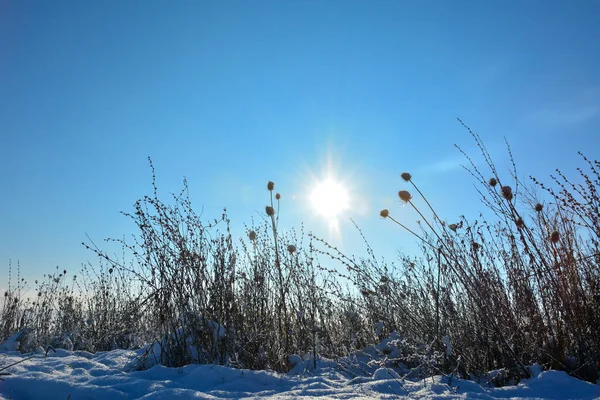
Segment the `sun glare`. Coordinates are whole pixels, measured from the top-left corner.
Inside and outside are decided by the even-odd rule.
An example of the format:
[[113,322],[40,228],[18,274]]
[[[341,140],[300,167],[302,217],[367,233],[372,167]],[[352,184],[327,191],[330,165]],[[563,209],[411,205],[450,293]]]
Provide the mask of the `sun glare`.
[[313,206],[318,213],[329,220],[336,220],[341,213],[349,208],[349,199],[348,192],[344,185],[332,178],[327,178],[324,180],[317,182],[311,194],[310,199]]

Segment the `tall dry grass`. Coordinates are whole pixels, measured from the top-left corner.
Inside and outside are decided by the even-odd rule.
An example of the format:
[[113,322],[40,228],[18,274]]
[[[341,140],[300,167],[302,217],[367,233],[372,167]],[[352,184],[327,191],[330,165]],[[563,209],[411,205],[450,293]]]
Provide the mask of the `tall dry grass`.
[[[286,200],[268,182],[263,219],[248,226],[245,237],[233,239],[226,210],[217,218],[207,222],[193,209],[184,179],[182,190],[163,201],[159,194],[152,162],[152,192],[135,203],[132,212],[123,214],[133,222],[139,232],[133,238],[112,240],[121,246],[123,255],[118,260],[89,239],[85,245],[98,256],[98,262],[85,264],[77,276],[58,269],[35,285],[35,299],[23,298],[28,284],[17,275],[17,285],[10,284],[1,306],[0,341],[20,331],[22,352],[49,345],[91,351],[138,347],[151,344],[138,364],[143,369],[151,358],[169,367],[194,363],[216,363],[242,368],[288,371],[299,353],[315,367],[318,356],[337,359],[373,345],[393,332],[398,351],[370,352],[388,365],[411,369],[419,374],[455,373],[465,377],[484,377],[493,369],[493,383],[501,384],[528,376],[528,365],[537,362],[547,368],[562,369],[579,378],[596,381],[600,367],[600,345],[597,336],[600,326],[600,163],[581,156],[584,166],[573,180],[557,169],[548,186],[535,178],[523,183],[518,177],[510,146],[507,151],[513,167],[512,173],[500,174],[479,135],[466,128],[479,148],[485,165],[480,169],[466,153],[467,168],[488,211],[475,219],[443,220],[418,186],[418,178],[402,172],[403,185],[397,196],[407,205],[402,212],[382,209],[380,216],[412,234],[422,250],[418,255],[401,255],[394,265],[378,260],[363,234],[366,251],[363,257],[347,256],[323,240],[292,229],[280,230],[280,202]],[[419,229],[409,229],[408,219],[420,220]]]

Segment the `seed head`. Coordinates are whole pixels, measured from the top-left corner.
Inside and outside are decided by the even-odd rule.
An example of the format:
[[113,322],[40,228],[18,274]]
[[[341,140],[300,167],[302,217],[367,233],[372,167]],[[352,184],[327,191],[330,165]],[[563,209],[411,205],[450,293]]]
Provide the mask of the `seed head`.
[[402,179],[407,182],[411,180],[412,177],[410,173],[406,172],[403,172],[401,175]]
[[274,182],[270,181],[269,181],[267,185],[267,189],[270,191],[272,191],[274,188]]
[[389,211],[390,210],[384,209],[380,211],[380,216],[383,218],[387,218],[389,215]]
[[520,216],[516,221],[516,226],[519,228],[523,228],[525,225],[523,220]]
[[559,241],[560,237],[560,236],[559,232],[555,230],[555,231],[552,232],[550,236],[550,241],[553,243],[557,243]]
[[248,234],[249,239],[252,241],[254,241],[255,240],[257,236],[256,232],[252,230]]
[[537,202],[534,208],[536,212],[541,212],[543,210],[544,206],[542,204],[538,203]]
[[410,201],[412,197],[410,193],[411,192],[409,192],[405,190],[402,190],[398,192],[398,193],[399,198],[404,202],[408,202]]
[[275,196],[276,200],[280,200],[281,196],[279,193],[275,193],[277,194]]
[[503,197],[509,201],[513,199],[513,197],[512,188],[509,186],[502,186],[501,190],[502,194]]
[[275,211],[273,207],[271,206],[266,206],[265,210],[267,215],[269,216],[273,216],[275,213]]
[[489,182],[490,186],[495,187],[497,184],[498,183],[496,179],[492,177],[493,178],[490,178]]
[[472,247],[474,251],[478,251],[481,246],[479,243],[475,242],[473,242],[472,245]]
[[296,246],[291,244],[287,246],[287,250],[290,254],[294,254],[292,253],[296,252]]
[[457,231],[458,225],[456,224],[450,224],[448,225],[449,229],[450,229],[455,232]]

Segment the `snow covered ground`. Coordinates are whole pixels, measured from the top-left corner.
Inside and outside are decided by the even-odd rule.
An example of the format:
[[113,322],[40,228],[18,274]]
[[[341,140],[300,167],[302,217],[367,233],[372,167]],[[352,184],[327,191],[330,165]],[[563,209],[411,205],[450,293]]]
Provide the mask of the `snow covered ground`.
[[[126,372],[135,357],[133,351],[117,350],[95,354],[58,349],[46,356],[39,354],[1,372],[9,372],[0,383],[0,399],[69,399],[73,400],[94,399],[229,399],[256,398],[279,399],[305,398],[358,399],[376,398],[387,399],[403,398],[446,399],[452,398],[487,399],[525,398],[530,399],[591,399],[600,398],[600,385],[595,385],[572,378],[563,372],[551,371],[542,372],[518,385],[500,388],[483,387],[475,383],[465,380],[448,383],[447,378],[437,377],[414,381],[394,379],[395,372],[381,368],[366,377],[354,377],[340,370],[337,363],[330,361],[320,361],[316,372],[308,372],[302,361],[288,374],[284,375],[263,371],[238,370],[214,365],[190,365],[180,368],[168,368],[157,365],[147,370]],[[0,369],[26,357],[16,352],[6,350],[0,354]]]

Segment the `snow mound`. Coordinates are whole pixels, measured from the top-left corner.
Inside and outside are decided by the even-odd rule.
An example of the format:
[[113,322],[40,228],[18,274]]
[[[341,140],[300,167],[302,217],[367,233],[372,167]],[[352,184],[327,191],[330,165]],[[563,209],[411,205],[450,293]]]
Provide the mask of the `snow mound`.
[[[457,380],[439,376],[415,381],[403,380],[397,372],[389,368],[377,368],[371,376],[357,377],[343,371],[338,363],[331,360],[318,360],[317,370],[310,370],[314,362],[310,357],[292,357],[297,366],[288,374],[277,374],[273,372],[235,369],[214,365],[190,365],[180,368],[169,368],[158,365],[144,371],[124,372],[133,355],[131,351],[116,350],[94,354],[57,349],[56,353],[50,352],[47,357],[40,355],[13,366],[3,372],[11,372],[0,383],[0,399],[67,399],[136,399],[285,399],[306,398],[337,399],[366,399],[370,398],[391,399],[421,398],[426,399],[506,399],[511,398],[534,399],[600,399],[600,386],[578,380],[558,371],[546,371],[517,385],[500,388],[485,388],[473,382]],[[24,356],[10,351],[0,354],[0,362],[4,366],[23,360]]]
[[[24,355],[18,352],[20,336],[14,335],[0,346],[0,399],[109,399],[285,399],[308,398],[333,399],[483,399],[580,399],[584,400],[600,399],[600,386],[581,381],[559,371],[543,371],[539,365],[529,366],[533,377],[513,386],[492,388],[473,382],[446,376],[436,376],[423,379],[408,379],[406,366],[390,361],[402,352],[400,335],[394,332],[380,343],[349,356],[336,360],[316,357],[311,353],[289,356],[291,370],[286,374],[279,374],[269,371],[256,371],[237,369],[216,365],[189,365],[178,368],[165,367],[146,357],[147,369],[133,370],[132,365],[139,365],[140,355],[157,344],[137,350],[121,350],[93,353],[58,348],[52,351]],[[223,334],[216,326],[215,333],[219,335]],[[450,347],[448,339],[445,347]]]

